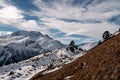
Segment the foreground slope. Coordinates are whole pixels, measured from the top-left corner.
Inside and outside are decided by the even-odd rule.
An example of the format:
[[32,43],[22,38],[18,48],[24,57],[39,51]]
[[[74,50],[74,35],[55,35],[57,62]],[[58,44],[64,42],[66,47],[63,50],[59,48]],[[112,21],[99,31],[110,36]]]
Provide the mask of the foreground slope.
[[62,68],[58,70],[51,73],[45,74],[42,73],[42,72],[33,77],[31,80],[120,80],[120,34],[116,34],[118,35],[113,36],[107,40],[103,42],[99,45],[88,51],[87,51],[86,55],[83,56],[71,63],[66,65]]

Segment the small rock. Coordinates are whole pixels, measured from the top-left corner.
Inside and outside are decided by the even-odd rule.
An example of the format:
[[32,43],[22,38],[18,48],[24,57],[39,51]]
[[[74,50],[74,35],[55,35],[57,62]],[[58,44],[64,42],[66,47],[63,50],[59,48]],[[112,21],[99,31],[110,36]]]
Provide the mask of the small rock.
[[83,67],[87,65],[85,64],[87,63],[83,62],[80,64],[80,68],[85,68]]

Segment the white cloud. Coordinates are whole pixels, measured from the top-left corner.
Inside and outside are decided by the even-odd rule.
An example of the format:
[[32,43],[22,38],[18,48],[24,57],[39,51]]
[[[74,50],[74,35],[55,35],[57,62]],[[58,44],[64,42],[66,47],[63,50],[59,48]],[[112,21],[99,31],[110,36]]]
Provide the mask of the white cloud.
[[101,3],[98,3],[92,4],[88,6],[86,7],[88,8],[84,8],[80,6],[73,6],[71,5],[71,1],[74,1],[72,0],[62,0],[58,1],[58,0],[51,1],[52,5],[50,7],[46,5],[50,5],[48,4],[50,3],[46,4],[44,1],[40,0],[35,0],[34,3],[40,10],[40,12],[33,11],[34,14],[40,17],[47,17],[62,18],[74,19],[81,20],[92,19],[90,20],[94,19],[98,20],[102,20],[106,19],[105,20],[113,16],[114,15],[116,15],[120,14],[120,8],[119,10],[120,4],[119,6],[120,2],[119,0],[107,0]]
[[50,3],[47,4],[45,3],[41,0],[35,0],[34,3],[41,11],[42,12],[39,12],[33,11],[34,14],[40,17],[44,17],[44,16],[48,17],[59,18],[65,18],[74,19],[78,19],[81,15],[82,17],[82,14],[85,10],[86,12],[86,9],[81,7],[74,7],[70,5],[70,1],[68,0],[61,0],[59,1],[57,0],[53,2],[54,1],[51,1],[52,5],[49,7],[50,6],[46,6]]
[[[96,0],[91,4],[87,6],[86,4],[86,7],[88,8],[81,7],[80,5],[78,6],[72,6],[71,2],[74,0],[62,0],[58,1],[56,0],[50,3],[53,5],[49,5],[49,1],[47,6],[46,4],[47,3],[41,0],[35,0],[34,3],[40,10],[41,11],[33,11],[33,13],[34,15],[39,17],[43,22],[43,24],[49,27],[49,28],[53,28],[58,29],[63,32],[67,33],[67,35],[73,34],[77,34],[90,36],[96,38],[100,38],[102,34],[105,30],[108,30],[113,33],[114,32],[118,29],[118,25],[108,22],[108,19],[116,15],[119,15],[120,13],[120,8],[119,10],[120,4],[119,6],[120,2],[119,0],[107,0],[100,3],[96,2],[98,1]],[[93,20],[100,21],[100,23],[87,23],[73,22],[69,22],[61,20],[59,19],[71,19],[81,21],[91,21]]]
[[55,19],[56,18],[42,18],[42,20],[46,21],[44,23],[45,25],[50,27],[51,28],[59,29],[61,31],[65,33],[67,33],[67,35],[76,34],[84,35],[100,39],[101,36],[104,31],[108,30],[112,32],[112,33],[116,31],[117,29],[118,31],[118,29],[117,25],[110,23],[106,22],[98,23],[87,23],[83,24],[85,23],[71,22],[67,22]]
[[12,25],[17,22],[21,19],[25,18],[24,17],[22,14],[22,11],[18,10],[16,7],[12,6],[6,6],[8,7],[4,7],[0,9],[0,22],[1,24]]
[[40,30],[43,29],[39,27],[39,23],[35,20],[29,20],[23,19],[26,17],[22,14],[25,12],[21,10],[9,3],[7,1],[1,0],[0,3],[1,4],[3,5],[0,5],[2,8],[0,8],[0,24],[5,25],[9,25],[7,26],[13,27],[24,30]]
[[0,7],[3,7],[8,6],[8,2],[7,2],[4,0],[0,0]]
[[1,15],[0,13],[0,18],[7,19],[19,19],[23,18],[23,15],[20,14],[23,13],[19,10],[16,10],[18,9],[12,6],[10,6],[8,7],[2,8],[0,11]]
[[[120,14],[120,0],[109,0],[101,1],[101,3],[98,3],[98,0],[94,0],[91,4],[87,5],[85,5],[85,3],[81,5],[74,5],[71,3],[75,0],[53,0],[46,2],[43,0],[32,0],[34,5],[39,8],[39,10],[26,13],[27,14],[30,16],[36,16],[41,20],[33,20],[35,19],[27,20],[25,19],[25,15],[22,14],[25,13],[25,12],[19,9],[15,6],[8,2],[4,0],[1,0],[0,3],[0,24],[9,25],[19,29],[26,30],[34,30],[41,31],[45,33],[49,33],[48,29],[57,29],[61,31],[62,32],[66,33],[66,35],[77,34],[84,35],[100,39],[102,34],[105,30],[110,30],[108,31],[113,32],[117,30],[118,29],[118,25],[108,22],[108,18],[109,19],[112,17]],[[76,23],[75,21],[71,22],[62,20],[63,19],[72,20],[76,20]],[[93,21],[95,21],[100,21],[97,23]],[[84,5],[85,7],[82,6]],[[82,21],[84,22],[81,22]]]
[[[96,12],[106,12],[106,11],[108,12],[111,11],[109,12],[114,11],[119,11],[120,9],[120,7],[119,9],[120,5],[118,4],[120,4],[120,0],[105,0],[101,3],[99,3],[93,2],[92,5],[90,5],[88,6],[89,10]],[[99,0],[95,0],[97,1]]]
[[39,27],[39,25],[37,21],[33,20],[22,20],[20,21],[16,24],[14,25],[19,27],[16,28],[24,30],[37,31],[42,31],[47,29],[44,27]]

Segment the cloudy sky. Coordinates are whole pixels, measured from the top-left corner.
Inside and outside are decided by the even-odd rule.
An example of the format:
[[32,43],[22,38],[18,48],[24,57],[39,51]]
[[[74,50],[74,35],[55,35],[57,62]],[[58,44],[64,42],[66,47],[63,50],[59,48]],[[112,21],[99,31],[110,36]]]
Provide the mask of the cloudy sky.
[[39,31],[43,33],[43,34],[47,34],[56,39],[62,41],[60,42],[69,43],[69,41],[74,40],[78,43],[89,41],[92,41],[101,39],[101,36],[103,32],[107,30],[111,32],[112,33],[119,29],[120,23],[120,0],[0,0],[0,31],[2,31],[13,32],[18,30]]

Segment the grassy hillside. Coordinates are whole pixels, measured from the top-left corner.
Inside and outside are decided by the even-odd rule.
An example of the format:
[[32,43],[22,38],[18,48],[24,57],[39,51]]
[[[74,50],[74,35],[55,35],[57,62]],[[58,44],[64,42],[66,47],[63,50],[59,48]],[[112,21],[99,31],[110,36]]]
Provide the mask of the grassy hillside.
[[[119,34],[115,36],[114,36],[103,42],[99,45],[92,49],[88,51],[87,51],[86,55],[83,56],[71,63],[63,66],[64,67],[54,72],[50,73],[44,75],[41,73],[36,74],[31,80],[120,80],[120,34]],[[69,78],[66,77],[70,76],[69,77]]]

